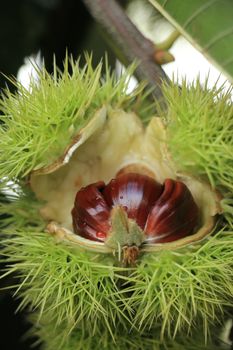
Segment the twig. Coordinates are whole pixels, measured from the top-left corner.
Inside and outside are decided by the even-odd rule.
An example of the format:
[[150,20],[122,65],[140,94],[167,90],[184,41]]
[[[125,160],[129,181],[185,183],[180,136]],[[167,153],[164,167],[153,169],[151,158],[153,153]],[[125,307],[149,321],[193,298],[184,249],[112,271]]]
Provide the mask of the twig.
[[[111,41],[118,50],[118,59],[131,63],[135,60],[140,63],[136,71],[136,75],[139,80],[147,80],[149,88],[153,87],[153,95],[157,100],[161,100],[162,96],[161,85],[162,80],[169,80],[165,73],[159,64],[156,63],[156,57],[161,57],[161,49],[156,47],[153,42],[144,37],[142,34],[131,21],[119,4],[114,0],[82,0],[92,15],[96,20],[111,37]],[[125,58],[119,57],[119,50]]]
[[180,32],[178,30],[174,30],[164,41],[157,44],[157,48],[159,48],[163,50],[167,50],[171,48],[172,46],[180,36]]

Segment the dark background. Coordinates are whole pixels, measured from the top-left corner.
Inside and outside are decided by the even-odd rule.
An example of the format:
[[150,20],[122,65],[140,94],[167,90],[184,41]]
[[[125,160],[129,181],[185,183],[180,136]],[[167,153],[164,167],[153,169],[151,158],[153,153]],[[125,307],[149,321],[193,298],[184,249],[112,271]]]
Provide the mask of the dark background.
[[[110,56],[110,62],[113,61],[113,56],[103,40],[98,27],[92,19],[86,9],[81,0],[0,0],[0,72],[6,75],[16,75],[19,68],[24,62],[24,57],[40,52],[45,61],[46,68],[50,71],[52,70],[53,56],[55,52],[57,65],[61,68],[63,62],[66,50],[76,58],[85,51],[92,52],[95,65],[107,51]],[[6,83],[6,79],[1,73],[0,78],[0,88],[4,88]]]
[[[8,81],[4,75],[11,76],[16,76],[20,66],[24,64],[24,58],[40,51],[41,55],[44,59],[47,70],[52,71],[53,56],[55,53],[57,65],[61,67],[66,53],[66,50],[75,57],[81,55],[84,51],[93,52],[93,56],[94,66],[107,51],[110,63],[115,61],[114,55],[109,50],[101,36],[99,30],[85,8],[81,0],[0,0],[0,90],[5,88]],[[8,290],[0,290],[0,319],[1,323],[0,332],[0,349],[5,350],[27,350],[34,341],[33,339],[24,339],[23,336],[30,326],[27,321],[26,312],[15,312],[18,306],[20,301],[12,297],[12,292]],[[5,287],[13,282],[6,278],[0,281],[0,288]],[[0,267],[4,269],[4,263],[1,263]],[[9,88],[13,89],[13,87],[9,85]]]

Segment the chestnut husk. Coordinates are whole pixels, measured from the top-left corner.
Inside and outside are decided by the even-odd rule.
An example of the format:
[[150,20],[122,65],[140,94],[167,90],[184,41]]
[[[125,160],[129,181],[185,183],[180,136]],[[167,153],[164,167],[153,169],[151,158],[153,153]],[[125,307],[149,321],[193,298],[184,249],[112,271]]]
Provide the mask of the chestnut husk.
[[[176,249],[201,240],[211,233],[214,227],[216,214],[221,212],[219,194],[211,188],[209,184],[188,174],[181,174],[172,160],[166,145],[166,130],[164,124],[159,118],[153,117],[145,129],[138,117],[133,113],[127,113],[121,110],[114,110],[104,107],[96,112],[91,121],[76,135],[71,143],[57,161],[44,168],[34,170],[30,177],[30,184],[37,197],[45,203],[39,212],[48,223],[47,230],[60,240],[65,240],[73,243],[84,249],[108,253],[114,250],[105,244],[100,236],[109,228],[100,226],[98,242],[76,234],[73,230],[71,212],[74,204],[76,193],[82,188],[94,183],[102,182],[109,184],[111,180],[123,174],[134,173],[148,176],[158,183],[163,184],[165,180],[182,182],[190,191],[199,210],[199,223],[191,234],[171,242],[155,242],[148,240],[147,244],[141,247],[141,251],[154,251],[166,249]],[[129,210],[129,217],[134,216]]]

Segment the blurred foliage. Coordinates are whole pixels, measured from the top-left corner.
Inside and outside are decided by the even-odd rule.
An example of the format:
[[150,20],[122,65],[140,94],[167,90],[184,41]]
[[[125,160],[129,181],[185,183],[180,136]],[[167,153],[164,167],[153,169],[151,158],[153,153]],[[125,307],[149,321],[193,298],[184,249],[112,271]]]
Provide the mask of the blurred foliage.
[[232,25],[233,21],[233,0],[222,0],[218,1],[214,0],[185,0],[148,0],[164,17],[178,29],[178,31],[211,62],[216,65],[221,72],[226,74],[226,75],[231,82],[233,81],[233,58],[232,54],[233,44],[233,29]]

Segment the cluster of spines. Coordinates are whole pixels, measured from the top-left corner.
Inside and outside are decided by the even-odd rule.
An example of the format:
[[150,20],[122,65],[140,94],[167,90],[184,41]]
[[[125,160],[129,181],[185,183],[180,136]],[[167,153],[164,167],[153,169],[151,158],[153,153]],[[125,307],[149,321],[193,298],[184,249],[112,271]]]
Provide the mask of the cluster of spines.
[[63,73],[54,65],[54,71],[51,76],[44,67],[35,67],[38,78],[32,79],[28,90],[18,81],[10,79],[17,89],[13,94],[9,89],[5,90],[0,99],[1,124],[0,133],[1,144],[0,155],[0,163],[5,165],[0,168],[0,178],[6,177],[11,178],[28,175],[32,169],[45,166],[56,160],[64,151],[67,146],[82,127],[86,125],[96,111],[104,105],[109,105],[114,108],[118,108],[134,110],[143,120],[155,110],[155,105],[148,102],[144,83],[139,84],[133,92],[128,93],[129,80],[136,65],[133,65],[119,77],[109,69],[107,63],[103,69],[103,62],[93,69],[91,57],[86,56],[86,65],[80,68],[80,62],[66,56]]
[[218,188],[222,190],[232,192],[233,190],[233,161],[232,157],[233,151],[233,139],[232,135],[233,119],[232,88],[225,89],[225,84],[217,88],[217,83],[210,89],[208,86],[208,78],[204,84],[197,80],[189,85],[184,78],[181,87],[174,83],[170,86],[165,83],[163,89],[165,99],[167,103],[167,111],[160,111],[160,115],[166,123],[168,135],[167,139],[169,150],[176,165],[178,165],[180,171],[187,171],[193,174],[207,178],[213,188]]

